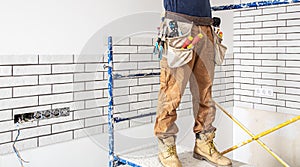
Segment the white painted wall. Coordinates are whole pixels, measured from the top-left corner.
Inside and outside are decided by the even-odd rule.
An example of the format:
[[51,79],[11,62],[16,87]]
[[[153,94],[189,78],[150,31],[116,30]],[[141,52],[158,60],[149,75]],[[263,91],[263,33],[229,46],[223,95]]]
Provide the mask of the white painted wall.
[[[162,8],[161,0],[106,0],[108,1],[100,0],[28,0],[24,1],[20,0],[9,0],[11,1],[0,0],[0,55],[9,54],[19,54],[23,55],[30,54],[78,54],[91,36],[105,25],[116,19],[129,15],[141,12],[160,12]],[[122,28],[120,27],[120,32]]]

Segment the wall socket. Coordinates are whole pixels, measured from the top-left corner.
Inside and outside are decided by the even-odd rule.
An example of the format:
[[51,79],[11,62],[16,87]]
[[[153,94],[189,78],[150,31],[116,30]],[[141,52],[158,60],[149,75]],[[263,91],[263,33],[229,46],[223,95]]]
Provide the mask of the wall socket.
[[272,88],[258,88],[256,89],[255,90],[255,96],[264,97],[273,97],[274,93]]
[[66,108],[59,108],[46,110],[33,112],[31,113],[18,114],[14,115],[14,123],[21,123],[33,121],[45,119],[56,118],[65,116],[69,116],[70,114],[70,108],[68,107],[64,107]]

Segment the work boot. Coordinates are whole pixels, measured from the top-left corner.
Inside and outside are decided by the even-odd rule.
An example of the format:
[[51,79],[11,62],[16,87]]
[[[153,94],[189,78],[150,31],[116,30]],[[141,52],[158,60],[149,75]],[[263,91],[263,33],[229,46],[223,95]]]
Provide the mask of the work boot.
[[212,164],[213,165],[218,166],[222,166],[227,167],[232,166],[232,164],[231,160],[219,153],[217,149],[215,147],[213,141],[215,134],[214,132],[210,133],[202,134],[200,133],[196,134],[196,142],[195,144],[193,157],[200,160],[205,160]]
[[165,139],[158,139],[158,145],[159,153],[158,155],[160,163],[165,167],[182,167],[182,166],[177,154],[175,141],[175,137],[169,137]]

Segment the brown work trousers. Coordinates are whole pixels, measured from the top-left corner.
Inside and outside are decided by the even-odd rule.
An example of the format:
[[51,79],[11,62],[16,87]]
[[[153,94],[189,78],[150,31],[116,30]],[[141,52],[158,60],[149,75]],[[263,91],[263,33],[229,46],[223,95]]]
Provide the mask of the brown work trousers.
[[158,103],[156,119],[154,130],[155,134],[158,138],[165,138],[176,135],[178,131],[178,127],[175,123],[177,116],[176,110],[179,105],[188,81],[190,82],[190,90],[192,94],[193,112],[195,121],[193,129],[194,133],[205,133],[215,131],[216,129],[212,124],[215,118],[216,108],[212,96],[212,88],[214,76],[215,63],[214,60],[213,37],[212,33],[214,33],[211,26],[194,26],[192,28],[192,36],[196,36],[198,33],[202,33],[204,36],[199,43],[195,46],[192,60],[183,66],[175,68],[170,68],[167,62],[167,58],[163,57],[160,63],[161,67],[160,84],[160,89],[158,99]]

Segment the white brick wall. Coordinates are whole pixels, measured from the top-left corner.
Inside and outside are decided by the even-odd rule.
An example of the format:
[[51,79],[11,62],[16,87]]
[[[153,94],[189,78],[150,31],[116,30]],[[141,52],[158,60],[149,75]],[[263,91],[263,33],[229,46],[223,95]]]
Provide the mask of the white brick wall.
[[[239,106],[277,112],[290,113],[299,115],[299,100],[300,93],[296,89],[300,87],[300,55],[300,23],[299,14],[300,4],[291,4],[293,5],[281,6],[283,5],[253,9],[246,9],[235,12],[234,25],[234,35],[235,33],[234,44],[235,49],[234,58],[237,62],[234,66],[235,72],[240,75],[234,76],[235,84],[240,84],[240,87],[234,87],[235,100],[234,105]],[[258,88],[270,88],[274,90],[274,97],[259,97],[252,93]]]

